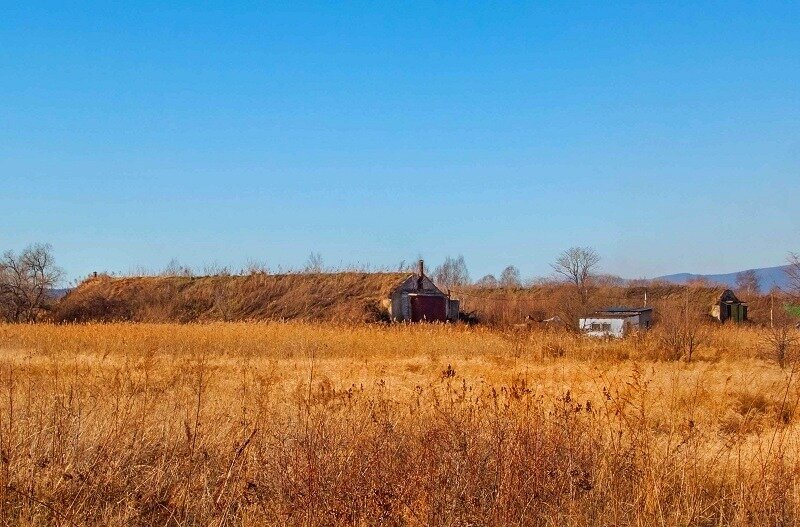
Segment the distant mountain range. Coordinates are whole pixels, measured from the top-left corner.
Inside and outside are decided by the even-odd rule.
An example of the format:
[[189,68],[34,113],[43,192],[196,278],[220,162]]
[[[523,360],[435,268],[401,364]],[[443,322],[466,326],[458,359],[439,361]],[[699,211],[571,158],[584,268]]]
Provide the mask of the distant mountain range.
[[[661,280],[677,284],[683,284],[697,280],[702,280],[723,285],[735,289],[737,272],[722,274],[701,274],[681,273],[657,277],[656,280]],[[770,290],[774,287],[785,288],[790,284],[786,272],[787,266],[777,266],[764,268],[754,269],[759,279],[762,291],[766,292]]]

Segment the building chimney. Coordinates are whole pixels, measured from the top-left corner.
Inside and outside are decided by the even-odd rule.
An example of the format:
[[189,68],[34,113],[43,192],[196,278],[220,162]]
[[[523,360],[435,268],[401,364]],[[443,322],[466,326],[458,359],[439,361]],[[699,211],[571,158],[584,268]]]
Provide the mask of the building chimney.
[[418,262],[418,274],[420,277],[424,276],[424,260],[420,259]]
[[417,286],[417,290],[422,290],[423,288],[424,270],[424,262],[421,258],[418,262],[418,269]]

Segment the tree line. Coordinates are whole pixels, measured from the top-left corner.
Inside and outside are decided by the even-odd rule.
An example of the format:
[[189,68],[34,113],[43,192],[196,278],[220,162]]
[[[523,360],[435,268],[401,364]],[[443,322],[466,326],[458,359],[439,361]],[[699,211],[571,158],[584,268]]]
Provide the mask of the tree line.
[[[32,244],[19,253],[5,251],[0,258],[0,319],[18,322],[31,322],[37,320],[47,310],[53,299],[53,291],[63,276],[62,270],[56,265],[51,246],[47,244]],[[572,288],[583,306],[589,305],[592,289],[602,277],[599,273],[600,256],[592,247],[572,247],[559,254],[550,265],[555,279],[563,281]],[[464,256],[460,255],[456,257],[449,256],[432,270],[431,277],[443,289],[454,289],[472,286],[487,288],[522,288],[524,284],[519,269],[512,265],[505,267],[497,278],[489,273],[472,283]],[[796,304],[800,303],[800,253],[788,253],[786,270],[789,286],[785,292],[796,300],[787,309],[797,309]],[[736,276],[736,289],[749,296],[762,293],[762,285],[755,270],[746,270]],[[325,268],[320,253],[312,253],[302,272],[324,272]],[[179,274],[187,272],[185,267],[180,266],[174,260],[162,274]],[[413,268],[403,262],[398,269],[408,271]],[[262,272],[267,268],[262,265],[258,267]]]

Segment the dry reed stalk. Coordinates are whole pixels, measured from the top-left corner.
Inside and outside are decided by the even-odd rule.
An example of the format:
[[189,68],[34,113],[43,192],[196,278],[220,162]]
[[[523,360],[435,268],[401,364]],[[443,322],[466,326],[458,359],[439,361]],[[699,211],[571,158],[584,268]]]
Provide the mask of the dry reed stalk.
[[757,328],[711,328],[708,343],[690,362],[658,360],[658,335],[620,341],[585,340],[568,333],[537,331],[511,335],[491,329],[444,326],[317,325],[305,323],[221,323],[206,325],[0,325],[0,476],[0,521],[5,524],[144,525],[628,525],[788,525],[798,523],[800,468],[797,411],[800,392],[795,374],[759,357],[763,333]]

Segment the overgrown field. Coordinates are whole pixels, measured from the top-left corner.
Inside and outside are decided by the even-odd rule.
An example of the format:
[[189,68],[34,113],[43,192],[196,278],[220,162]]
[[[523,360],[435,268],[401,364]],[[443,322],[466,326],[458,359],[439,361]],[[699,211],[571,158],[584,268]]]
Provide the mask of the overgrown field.
[[800,524],[798,374],[767,359],[766,329],[722,327],[709,330],[691,362],[665,360],[657,332],[619,342],[592,341],[560,332],[503,331],[452,326],[317,325],[298,323],[217,323],[205,325],[0,325],[0,522],[7,525],[789,525]]

